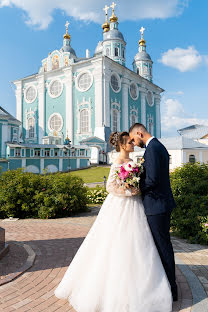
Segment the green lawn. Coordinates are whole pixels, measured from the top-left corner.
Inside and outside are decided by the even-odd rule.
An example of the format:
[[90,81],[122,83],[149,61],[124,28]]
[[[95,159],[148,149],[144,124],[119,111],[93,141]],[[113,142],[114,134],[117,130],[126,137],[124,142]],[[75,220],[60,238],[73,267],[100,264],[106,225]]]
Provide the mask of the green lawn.
[[102,182],[103,182],[104,178],[102,177],[106,176],[106,178],[107,178],[109,174],[110,168],[102,167],[93,167],[91,168],[80,170],[70,172],[71,175],[76,176],[74,175],[81,177],[84,181],[85,183]]

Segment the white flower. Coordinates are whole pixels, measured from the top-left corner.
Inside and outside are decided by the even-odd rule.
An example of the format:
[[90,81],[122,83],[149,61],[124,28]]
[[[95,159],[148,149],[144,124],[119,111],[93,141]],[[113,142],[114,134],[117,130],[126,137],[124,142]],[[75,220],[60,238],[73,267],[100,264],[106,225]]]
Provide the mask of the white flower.
[[125,170],[129,171],[133,170],[131,169],[137,167],[137,164],[135,162],[131,161],[130,161],[124,165]]

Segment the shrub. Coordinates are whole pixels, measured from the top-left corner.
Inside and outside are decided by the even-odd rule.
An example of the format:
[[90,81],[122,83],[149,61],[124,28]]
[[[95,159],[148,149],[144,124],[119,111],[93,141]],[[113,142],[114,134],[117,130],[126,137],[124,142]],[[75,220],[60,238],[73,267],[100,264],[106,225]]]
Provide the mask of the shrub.
[[10,217],[27,218],[31,217],[40,218],[45,218],[66,217],[79,212],[87,210],[87,190],[82,179],[78,177],[72,176],[66,173],[60,173],[44,175],[39,175],[25,172],[21,169],[5,171],[0,177],[0,218]]
[[194,164],[188,163],[177,169],[170,175],[172,191],[176,202],[176,208],[174,208],[172,215],[172,221],[171,219],[172,228],[180,237],[186,238],[193,243],[197,243],[208,244],[208,164],[204,164],[196,163]]
[[88,189],[87,194],[87,196],[89,203],[96,204],[102,204],[106,197],[107,197],[108,193],[103,187],[97,186],[94,188]]

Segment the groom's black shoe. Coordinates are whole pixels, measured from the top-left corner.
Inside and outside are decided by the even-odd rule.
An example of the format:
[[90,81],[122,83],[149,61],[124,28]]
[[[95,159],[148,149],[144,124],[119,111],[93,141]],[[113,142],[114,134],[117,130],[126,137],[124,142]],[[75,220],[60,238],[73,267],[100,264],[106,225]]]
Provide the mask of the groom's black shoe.
[[177,284],[174,288],[172,287],[171,291],[172,289],[172,292],[173,301],[178,301],[178,293]]

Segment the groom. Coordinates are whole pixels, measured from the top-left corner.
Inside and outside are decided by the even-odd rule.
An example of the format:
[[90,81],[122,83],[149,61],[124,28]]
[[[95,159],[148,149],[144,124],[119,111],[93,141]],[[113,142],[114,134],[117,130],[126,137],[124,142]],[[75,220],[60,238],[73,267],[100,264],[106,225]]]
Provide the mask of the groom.
[[146,216],[157,248],[169,281],[171,286],[172,295],[174,302],[178,300],[177,288],[175,274],[175,266],[174,255],[169,233],[171,212],[175,205],[170,185],[169,174],[169,155],[165,147],[153,136],[148,132],[143,124],[136,123],[130,127],[129,134],[134,144],[142,148],[146,147],[146,150],[144,154],[144,171],[141,177],[140,186]]

